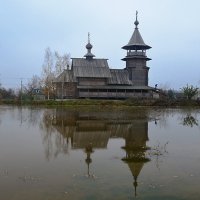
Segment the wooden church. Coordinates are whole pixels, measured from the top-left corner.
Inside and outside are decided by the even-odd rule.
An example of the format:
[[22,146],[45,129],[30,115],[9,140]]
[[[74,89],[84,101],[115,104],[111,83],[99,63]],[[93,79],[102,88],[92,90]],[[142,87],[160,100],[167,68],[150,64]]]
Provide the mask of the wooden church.
[[145,44],[139,31],[138,27],[139,23],[137,17],[137,12],[136,14],[135,29],[127,45],[123,46],[122,49],[125,49],[127,52],[126,56],[122,60],[126,62],[126,67],[123,69],[110,69],[108,64],[107,59],[102,59],[94,58],[95,56],[91,51],[93,46],[91,44],[89,34],[88,37],[88,43],[86,46],[87,52],[84,56],[84,58],[72,58],[72,62],[71,69],[65,69],[53,82],[56,89],[56,95],[57,99],[82,98],[91,98],[114,99],[124,99],[137,97],[138,98],[152,98],[153,94],[154,88],[148,86],[148,75],[149,67],[145,64],[151,59],[146,56],[146,50],[150,49],[151,47]]

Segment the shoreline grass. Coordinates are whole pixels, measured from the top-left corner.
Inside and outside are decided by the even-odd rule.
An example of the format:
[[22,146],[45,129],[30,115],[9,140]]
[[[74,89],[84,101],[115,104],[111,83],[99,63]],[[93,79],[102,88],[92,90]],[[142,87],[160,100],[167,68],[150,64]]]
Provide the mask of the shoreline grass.
[[137,99],[117,100],[112,100],[92,99],[71,99],[60,101],[62,100],[47,100],[39,101],[29,100],[25,100],[19,101],[21,100],[17,100],[3,99],[5,100],[0,100],[0,105],[18,105],[18,106],[22,105],[41,106],[54,106],[75,107],[90,106],[111,107],[200,107],[200,101],[192,100],[179,100],[159,99]]

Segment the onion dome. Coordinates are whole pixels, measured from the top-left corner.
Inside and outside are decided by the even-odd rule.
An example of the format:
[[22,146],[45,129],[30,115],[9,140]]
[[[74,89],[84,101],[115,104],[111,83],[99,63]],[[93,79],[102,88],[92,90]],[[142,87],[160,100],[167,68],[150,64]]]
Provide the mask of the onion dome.
[[89,43],[86,45],[86,49],[92,49],[93,46]]
[[85,59],[94,59],[92,58],[96,56],[95,55],[91,53],[91,50],[93,46],[91,45],[90,40],[90,33],[88,33],[88,44],[86,45],[87,53],[83,56],[87,58]]

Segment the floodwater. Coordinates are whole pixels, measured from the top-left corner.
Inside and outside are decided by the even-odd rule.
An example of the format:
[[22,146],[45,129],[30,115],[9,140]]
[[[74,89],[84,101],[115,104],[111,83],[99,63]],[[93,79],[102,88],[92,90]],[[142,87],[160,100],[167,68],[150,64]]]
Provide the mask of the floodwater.
[[100,109],[73,109],[55,108],[51,109],[43,108],[18,107],[0,106],[0,199],[5,200],[104,200],[143,199],[154,200],[158,199],[195,200],[200,199],[200,110],[161,109],[113,110],[104,111]]

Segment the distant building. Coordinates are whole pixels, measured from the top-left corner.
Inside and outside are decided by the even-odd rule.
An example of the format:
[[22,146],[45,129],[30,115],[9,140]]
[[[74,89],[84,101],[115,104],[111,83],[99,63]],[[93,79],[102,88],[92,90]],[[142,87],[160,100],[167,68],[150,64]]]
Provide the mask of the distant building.
[[45,100],[45,96],[43,92],[40,88],[34,88],[32,91],[33,96],[33,100]]
[[127,45],[123,46],[123,49],[127,50],[127,55],[122,60],[126,62],[126,67],[123,69],[110,69],[108,64],[107,59],[100,59],[94,58],[95,56],[91,51],[93,46],[91,44],[89,34],[88,37],[88,43],[86,46],[87,52],[83,58],[72,58],[72,64],[71,69],[66,69],[54,80],[54,84],[56,89],[56,95],[58,99],[79,98],[87,98],[120,99],[132,98],[136,97],[147,98],[152,98],[153,94],[154,88],[148,86],[148,77],[149,67],[145,64],[151,59],[146,56],[146,50],[150,49],[151,47],[145,44],[139,31],[138,28],[139,23],[137,17],[137,12],[136,14],[135,29],[131,38]]

